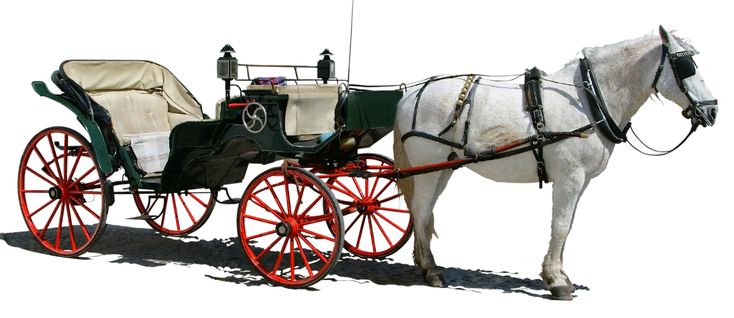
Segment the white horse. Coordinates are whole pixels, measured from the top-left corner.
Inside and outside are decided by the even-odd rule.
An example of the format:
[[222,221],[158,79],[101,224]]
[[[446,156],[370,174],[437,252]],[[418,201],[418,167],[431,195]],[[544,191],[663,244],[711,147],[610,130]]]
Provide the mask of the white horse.
[[[590,99],[582,87],[583,82],[579,60],[573,60],[558,72],[545,76],[543,94],[546,131],[567,132],[595,122],[588,138],[571,138],[543,147],[549,181],[553,183],[552,232],[548,251],[543,260],[541,276],[554,299],[572,299],[574,287],[563,270],[563,251],[579,199],[591,180],[605,170],[615,145],[601,130],[601,123],[592,116]],[[696,124],[713,125],[717,110],[716,103],[691,58],[696,51],[690,44],[669,33],[661,26],[658,36],[650,35],[601,47],[585,48],[582,52],[588,60],[607,106],[610,117],[606,122],[624,127],[649,97],[657,91],[684,109],[684,115]],[[409,90],[399,103],[396,115],[394,149],[397,167],[402,168],[446,161],[454,153],[461,157],[463,152],[445,144],[415,135],[402,141],[400,137],[411,130],[436,135],[448,126],[454,116],[454,106],[465,82],[464,78],[436,80],[424,88],[417,107],[416,100],[420,87]],[[470,104],[463,108],[454,127],[442,136],[449,141],[462,144],[465,123],[469,113],[471,123],[465,148],[477,153],[536,134],[530,114],[526,111],[522,85],[495,82],[481,78]],[[399,184],[414,219],[414,262],[422,269],[425,281],[432,286],[443,287],[445,282],[429,247],[433,232],[433,207],[453,173],[451,169],[402,179]],[[487,178],[500,182],[527,183],[538,182],[536,159],[530,151],[515,156],[467,165],[469,169]],[[558,84],[569,83],[576,86]]]

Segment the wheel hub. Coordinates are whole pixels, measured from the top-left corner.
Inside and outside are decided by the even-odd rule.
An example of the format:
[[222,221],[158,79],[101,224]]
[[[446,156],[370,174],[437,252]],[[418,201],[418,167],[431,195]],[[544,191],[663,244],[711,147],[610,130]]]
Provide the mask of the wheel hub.
[[285,237],[291,234],[293,230],[293,226],[287,222],[281,222],[276,225],[275,230],[277,235],[281,237]]
[[62,197],[63,193],[62,189],[56,186],[52,187],[48,190],[49,197],[54,200],[59,199]]
[[375,212],[378,208],[380,206],[380,202],[379,201],[372,198],[364,198],[354,202],[354,205],[359,213],[367,214],[371,214]]

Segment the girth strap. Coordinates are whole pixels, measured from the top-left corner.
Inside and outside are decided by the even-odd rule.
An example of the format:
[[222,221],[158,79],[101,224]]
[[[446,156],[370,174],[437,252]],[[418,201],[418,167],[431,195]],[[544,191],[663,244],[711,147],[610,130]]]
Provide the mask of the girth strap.
[[542,87],[541,76],[545,74],[536,67],[525,71],[524,85],[523,87],[526,104],[526,110],[530,112],[534,127],[537,133],[537,137],[530,143],[537,146],[531,150],[537,162],[537,172],[539,183],[539,187],[542,188],[543,184],[549,182],[546,168],[544,160],[542,142],[546,140],[547,136],[545,132],[545,121],[543,109],[542,94]]

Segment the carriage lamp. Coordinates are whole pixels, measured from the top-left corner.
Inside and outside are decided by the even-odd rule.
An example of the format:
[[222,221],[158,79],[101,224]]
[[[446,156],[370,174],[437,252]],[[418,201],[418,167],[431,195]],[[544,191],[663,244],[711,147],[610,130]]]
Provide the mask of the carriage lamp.
[[217,77],[225,81],[225,105],[229,105],[230,99],[230,83],[232,79],[237,79],[238,75],[238,62],[236,58],[231,54],[236,52],[229,44],[226,44],[221,50],[220,52],[225,54],[217,60]]
[[238,62],[236,58],[231,55],[236,51],[227,43],[221,50],[220,52],[225,54],[217,60],[217,77],[224,80],[229,80],[236,79],[238,75]]
[[324,56],[323,59],[318,61],[317,66],[317,77],[323,80],[323,83],[326,84],[330,78],[335,78],[335,62],[331,58],[332,53],[326,48],[320,55]]

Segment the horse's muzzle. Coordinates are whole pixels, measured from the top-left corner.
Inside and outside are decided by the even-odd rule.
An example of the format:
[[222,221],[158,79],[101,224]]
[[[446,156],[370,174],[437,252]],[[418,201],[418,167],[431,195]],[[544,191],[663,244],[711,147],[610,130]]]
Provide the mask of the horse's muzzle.
[[702,101],[690,106],[685,110],[683,112],[683,117],[690,118],[693,124],[697,124],[706,127],[714,125],[718,110],[718,104],[717,100],[710,100],[706,101]]

